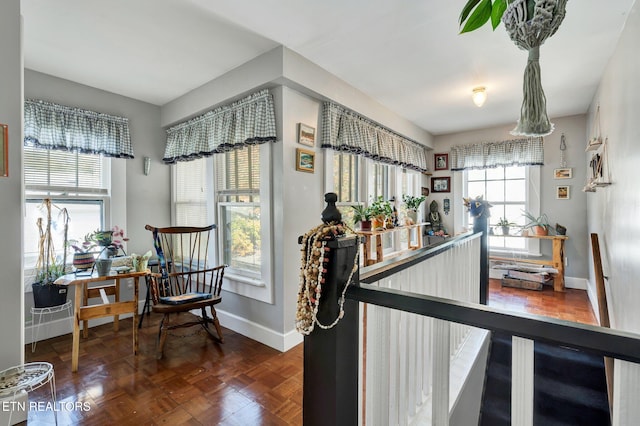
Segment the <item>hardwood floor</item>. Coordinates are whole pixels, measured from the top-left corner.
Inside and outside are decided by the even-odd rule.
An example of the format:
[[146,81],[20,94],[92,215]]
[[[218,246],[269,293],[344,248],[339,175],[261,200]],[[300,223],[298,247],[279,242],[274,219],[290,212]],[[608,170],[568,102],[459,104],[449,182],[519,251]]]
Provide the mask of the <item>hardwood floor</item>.
[[567,289],[563,292],[554,292],[552,286],[545,285],[541,291],[506,287],[502,287],[499,279],[491,279],[488,306],[503,308],[518,312],[534,314],[594,325],[598,325],[597,321],[585,290]]
[[[31,344],[25,347],[27,361],[46,361],[54,364],[59,404],[58,425],[218,425],[302,425],[302,377],[303,353],[301,344],[287,352],[283,353],[223,328],[224,344],[215,343],[195,327],[176,331],[167,338],[164,359],[155,360],[155,339],[160,315],[153,315],[145,321],[139,335],[140,349],[137,357],[132,354],[132,319],[121,320],[119,333],[114,333],[111,325],[104,325],[90,329],[89,338],[81,341],[78,373],[71,373],[71,334],[39,342],[35,353],[31,353]],[[55,424],[52,411],[29,411],[28,424]],[[50,401],[48,388],[41,388],[30,394],[30,401]],[[76,409],[75,402],[85,403],[87,409]]]
[[[175,331],[167,340],[164,360],[155,360],[155,339],[160,316],[153,315],[146,319],[140,332],[140,350],[138,356],[133,356],[131,341],[131,319],[121,321],[119,333],[114,333],[111,324],[89,329],[89,338],[81,341],[78,373],[71,373],[71,334],[39,342],[35,353],[31,353],[31,345],[25,346],[26,361],[48,361],[55,366],[58,400],[58,424],[63,425],[261,425],[302,425],[303,348],[301,344],[284,354],[224,328],[225,344],[218,345],[194,328]],[[595,320],[585,291],[567,289],[565,293],[555,293],[550,289],[535,291],[500,287],[499,280],[492,280],[488,305],[593,324]],[[53,413],[50,409],[42,411],[29,410],[28,425],[54,425]],[[49,402],[48,388],[40,388],[30,394],[30,401]]]

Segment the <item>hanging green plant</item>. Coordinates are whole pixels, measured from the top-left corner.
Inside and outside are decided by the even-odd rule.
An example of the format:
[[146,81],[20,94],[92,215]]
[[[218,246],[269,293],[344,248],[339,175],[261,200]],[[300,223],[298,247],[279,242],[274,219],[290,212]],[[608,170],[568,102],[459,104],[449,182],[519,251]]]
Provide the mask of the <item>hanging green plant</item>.
[[539,51],[542,44],[557,31],[565,16],[566,0],[469,0],[464,7],[459,18],[462,33],[473,31],[485,25],[490,19],[494,30],[502,20],[511,39],[520,49],[528,51],[529,56],[524,75],[523,90],[523,99],[520,118],[516,127],[510,132],[514,135],[533,136],[544,136],[550,134],[554,127],[550,122],[546,110],[546,99],[541,82],[541,75],[539,63]]

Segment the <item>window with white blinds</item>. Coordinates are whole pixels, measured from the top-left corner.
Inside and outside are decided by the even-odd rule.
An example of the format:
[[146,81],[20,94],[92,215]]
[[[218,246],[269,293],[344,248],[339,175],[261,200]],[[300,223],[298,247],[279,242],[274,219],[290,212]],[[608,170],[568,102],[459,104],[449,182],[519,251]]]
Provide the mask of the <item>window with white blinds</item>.
[[28,191],[54,193],[107,193],[108,188],[104,176],[103,158],[99,155],[65,151],[41,149],[31,146],[24,146],[24,172],[25,186]]
[[207,165],[210,159],[202,158],[193,161],[176,163],[175,184],[177,189],[174,193],[175,225],[180,226],[208,226],[211,222],[208,216],[207,205]]
[[[67,237],[69,241],[81,241],[88,233],[107,226],[105,212],[109,203],[109,185],[106,171],[109,160],[98,155],[56,150],[49,150],[26,145],[24,151],[25,209],[24,242],[24,250],[25,268],[31,268],[35,266],[38,253],[38,230],[36,222],[44,213],[40,207],[44,198],[51,198],[54,205],[54,241],[57,257],[63,259],[63,228],[57,225],[59,209],[66,209],[70,218]],[[70,262],[72,249],[68,248],[67,258]]]
[[176,163],[173,167],[173,188],[174,225],[195,226],[213,223],[217,224],[215,256],[218,262],[229,266],[225,275],[225,290],[270,303],[274,301],[271,289],[271,258],[270,254],[271,226],[269,199],[270,183],[269,144],[247,146],[196,160]]
[[220,236],[222,241],[222,250],[223,262],[234,269],[247,272],[252,275],[259,275],[261,268],[261,217],[260,194],[260,146],[254,145],[215,156],[215,178],[216,198],[218,202]]

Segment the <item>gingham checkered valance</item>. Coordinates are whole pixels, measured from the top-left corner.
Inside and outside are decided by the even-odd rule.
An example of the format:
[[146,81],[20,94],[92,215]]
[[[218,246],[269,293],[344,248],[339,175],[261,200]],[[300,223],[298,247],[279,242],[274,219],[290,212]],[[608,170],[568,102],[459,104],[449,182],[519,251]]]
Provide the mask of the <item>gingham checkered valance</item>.
[[172,164],[178,161],[187,161],[244,147],[245,145],[258,144],[276,141],[276,128],[274,107],[272,97],[267,88],[238,101],[215,109],[195,118],[172,127],[167,130],[167,143],[163,160],[166,164]]
[[483,169],[497,167],[524,165],[544,165],[543,137],[536,137],[534,138],[519,139],[496,142],[489,142],[458,146],[451,147],[451,170],[456,171],[468,169]]
[[91,154],[101,154],[109,157],[124,158],[134,158],[130,138],[128,118],[115,116],[83,109],[61,105],[40,100],[26,100],[24,107],[24,142],[26,146],[30,144],[40,148],[79,152]]
[[426,149],[423,145],[402,136],[352,111],[330,102],[325,102],[323,106],[322,148],[329,148],[340,151],[346,151],[371,158],[376,161],[397,165],[422,172],[428,171]]

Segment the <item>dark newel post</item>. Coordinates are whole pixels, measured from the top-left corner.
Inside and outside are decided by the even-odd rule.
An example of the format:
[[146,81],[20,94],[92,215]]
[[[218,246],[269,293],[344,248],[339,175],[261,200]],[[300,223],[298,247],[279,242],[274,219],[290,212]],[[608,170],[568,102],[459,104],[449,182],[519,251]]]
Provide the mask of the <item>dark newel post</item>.
[[[303,401],[303,422],[304,426],[347,425],[356,425],[358,421],[358,377],[359,305],[357,301],[346,299],[344,305],[344,316],[333,328],[323,329],[316,324],[314,330],[304,338],[304,378]],[[358,248],[358,240],[356,236],[346,236],[328,242],[329,252],[326,274],[317,316],[321,324],[329,325],[339,316],[339,306],[338,302],[354,264]],[[352,283],[358,283],[357,270],[352,279]],[[331,204],[332,199],[326,200]]]
[[485,305],[488,303],[489,289],[489,268],[488,245],[488,215],[482,214],[480,216],[474,217],[474,225],[473,229],[474,233],[482,232],[481,240],[480,269],[480,303]]

